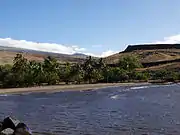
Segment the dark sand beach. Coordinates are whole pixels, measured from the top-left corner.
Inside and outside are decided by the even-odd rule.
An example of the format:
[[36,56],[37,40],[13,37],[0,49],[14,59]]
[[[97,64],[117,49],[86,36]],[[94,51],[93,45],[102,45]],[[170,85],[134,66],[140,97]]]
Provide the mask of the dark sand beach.
[[18,93],[27,93],[42,92],[46,92],[48,93],[62,91],[79,91],[84,90],[99,89],[109,87],[127,86],[142,85],[146,85],[149,83],[103,83],[99,84],[89,84],[73,85],[61,85],[45,86],[34,87],[22,88],[12,88],[4,89],[0,89],[0,94],[6,94],[11,93],[9,94]]

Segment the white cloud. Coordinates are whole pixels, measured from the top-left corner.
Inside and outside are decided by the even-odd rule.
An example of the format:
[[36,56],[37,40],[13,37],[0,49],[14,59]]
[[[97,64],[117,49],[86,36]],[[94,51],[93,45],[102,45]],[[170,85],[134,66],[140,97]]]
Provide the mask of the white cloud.
[[104,52],[101,54],[101,57],[106,57],[112,55],[119,52],[115,51],[109,50]]
[[[30,41],[22,40],[15,40],[11,38],[0,38],[0,46],[14,47],[19,48],[29,49],[33,50],[49,52],[59,53],[66,54],[82,53],[88,55],[90,55],[96,57],[106,57],[112,55],[119,52],[111,50],[108,50],[107,51],[100,53],[102,54],[95,54],[88,52],[89,51],[85,49],[87,48],[81,48],[75,45],[69,46],[60,44],[52,43],[38,43]],[[175,35],[168,37],[166,37],[162,40],[149,43],[144,43],[147,44],[173,44],[180,43],[180,34],[176,35]],[[93,48],[102,47],[102,45],[92,45]]]
[[11,38],[0,38],[0,46],[11,47],[21,48],[34,50],[41,51],[50,52],[66,54],[83,53],[87,55],[89,55],[97,57],[106,57],[115,53],[117,52],[110,50],[103,52],[101,53],[103,54],[97,54],[97,55],[92,53],[88,53],[86,49],[85,48],[81,48],[75,45],[69,46],[60,44],[52,43],[38,43],[30,41],[22,40],[15,40]]
[[115,51],[109,50],[104,52],[103,52],[100,54],[86,53],[84,53],[84,54],[96,57],[103,57],[101,58],[106,57],[112,55],[116,53],[118,53],[118,51]]
[[169,37],[165,37],[162,41],[157,41],[152,43],[159,44],[173,44],[180,43],[180,34],[176,35],[174,35]]
[[[145,44],[175,44],[180,43],[180,34],[176,34],[178,35],[174,35],[172,36],[166,37],[162,40],[157,41],[149,43],[142,43]],[[101,57],[106,57],[112,55],[119,52],[115,51],[109,50],[105,52],[104,52],[100,55],[98,56]]]
[[22,40],[15,40],[10,38],[6,38],[4,39],[0,38],[0,46],[14,47],[19,48],[29,49],[33,50],[42,51],[58,53],[69,54],[78,53],[76,52],[81,52],[85,51],[85,48],[81,48],[77,46],[66,46],[61,44],[51,43],[38,43],[30,41]]

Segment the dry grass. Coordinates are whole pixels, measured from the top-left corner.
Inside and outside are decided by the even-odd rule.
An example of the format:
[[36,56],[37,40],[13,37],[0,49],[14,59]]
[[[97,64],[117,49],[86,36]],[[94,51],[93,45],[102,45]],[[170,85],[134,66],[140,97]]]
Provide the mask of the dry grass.
[[[0,64],[12,64],[13,62],[13,60],[17,53],[15,52],[0,51]],[[25,58],[29,59],[27,60],[43,61],[43,58],[46,56],[40,55],[30,54],[26,54],[24,53]]]
[[169,60],[179,59],[180,57],[180,49],[161,49],[159,50],[143,50],[128,52],[124,52],[116,54],[110,56],[105,58],[106,63],[111,64],[117,63],[120,57],[130,55],[137,56],[140,60],[142,63],[147,62],[155,62]]
[[155,71],[163,69],[170,70],[168,71],[172,70],[176,70],[174,69],[179,70],[180,70],[180,62],[176,62],[172,63],[164,64],[161,65],[144,68],[140,68],[136,70],[139,71],[147,71],[145,70]]
[[[4,51],[0,50],[0,64],[12,64],[13,62],[13,60],[17,53],[16,52]],[[69,56],[61,54],[62,55],[57,56],[57,55],[52,56],[56,58],[59,62],[63,63],[67,62],[74,63],[79,62],[83,60],[83,58],[77,58],[73,56]],[[49,55],[41,54],[37,54],[27,53],[23,53],[24,57],[28,59],[29,60],[34,60],[40,62],[41,62]]]
[[[141,63],[149,63],[153,62],[168,61],[173,60],[180,59],[180,49],[160,49],[158,50],[138,50],[130,52],[123,52],[116,54],[110,56],[105,58],[105,62],[109,64],[116,64],[119,60],[119,58],[125,56],[130,55],[137,56],[140,60]],[[171,70],[173,69],[180,70],[180,62],[172,62],[174,63],[160,64],[162,65],[153,66],[145,68],[137,69],[138,71],[151,70],[159,70],[164,69]]]

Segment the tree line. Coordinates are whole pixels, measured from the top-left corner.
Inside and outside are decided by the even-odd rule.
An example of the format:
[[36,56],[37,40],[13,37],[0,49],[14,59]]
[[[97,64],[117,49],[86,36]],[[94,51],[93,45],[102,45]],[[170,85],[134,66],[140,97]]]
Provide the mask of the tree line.
[[[45,58],[43,62],[39,62],[32,60],[28,60],[21,54],[17,54],[14,58],[13,65],[6,64],[0,66],[0,87],[3,88],[22,87],[26,87],[46,85],[54,85],[63,83],[68,84],[94,83],[102,83],[125,82],[130,82],[134,80],[139,80],[146,81],[150,79],[165,79],[169,76],[167,71],[165,75],[165,73],[151,72],[146,71],[144,72],[137,72],[136,69],[142,67],[142,65],[136,57],[132,56],[120,57],[117,67],[111,67],[104,62],[102,58],[98,59],[93,59],[92,57],[88,57],[83,63],[79,63],[73,64],[67,63],[63,65],[59,63],[57,59],[49,56]],[[180,77],[180,73],[174,73],[173,75],[173,79],[178,80]]]

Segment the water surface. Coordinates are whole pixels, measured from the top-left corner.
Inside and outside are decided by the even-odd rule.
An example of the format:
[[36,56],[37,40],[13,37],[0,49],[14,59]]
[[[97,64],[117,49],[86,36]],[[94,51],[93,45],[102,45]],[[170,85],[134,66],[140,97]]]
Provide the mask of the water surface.
[[8,115],[13,115],[28,124],[36,134],[45,135],[45,134],[60,135],[146,135],[180,135],[180,84],[174,84],[172,85],[154,85],[144,86],[126,87],[106,88],[99,90],[81,91],[50,93],[36,93],[30,94],[8,95],[0,95],[0,119],[2,119]]

